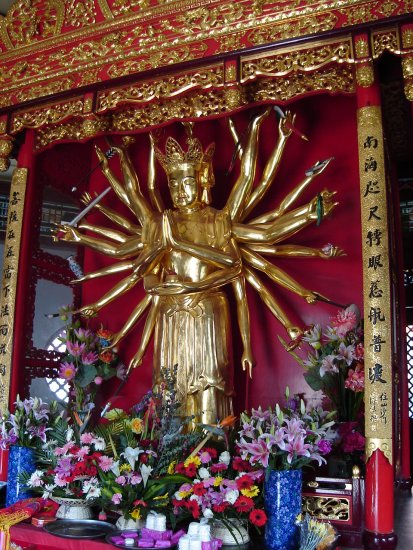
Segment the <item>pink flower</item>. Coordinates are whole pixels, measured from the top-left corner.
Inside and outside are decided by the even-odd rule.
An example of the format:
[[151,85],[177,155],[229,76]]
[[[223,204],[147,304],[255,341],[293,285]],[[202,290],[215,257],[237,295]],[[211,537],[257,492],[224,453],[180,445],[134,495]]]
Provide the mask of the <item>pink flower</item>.
[[103,381],[102,377],[100,376],[96,376],[94,379],[94,383],[97,385],[101,385]]
[[338,351],[338,356],[336,357],[340,360],[344,360],[347,364],[347,365],[351,365],[354,359],[354,347],[353,345],[347,346],[343,343],[340,343]]
[[77,370],[73,362],[62,362],[60,365],[59,376],[64,379],[68,381],[72,380],[75,377]]
[[95,438],[93,434],[88,432],[84,433],[80,436],[80,441],[84,444],[92,444]]
[[345,387],[355,392],[360,392],[364,391],[364,368],[362,364],[357,364],[355,369],[349,369],[347,378],[345,381]]
[[66,345],[67,350],[72,356],[76,357],[80,357],[84,351],[86,346],[84,343],[80,344],[77,342],[73,343],[67,340]]
[[251,443],[241,442],[239,446],[240,446],[242,457],[245,458],[249,453],[250,457],[249,460],[251,464],[261,464],[265,468],[268,466],[270,453],[266,443],[261,439]]
[[98,356],[95,352],[91,351],[89,352],[84,352],[81,357],[81,360],[84,365],[90,365],[96,362],[98,358]]
[[99,457],[99,467],[105,472],[109,471],[112,467],[114,462],[112,457],[109,457],[104,455]]
[[332,322],[333,327],[335,327],[336,331],[340,338],[344,338],[348,332],[354,330],[357,326],[359,321],[360,315],[357,305],[353,304],[338,313],[336,317]]
[[88,446],[84,446],[80,448],[75,455],[79,460],[81,460],[86,456],[89,454],[90,449]]
[[120,493],[115,493],[112,497],[112,501],[115,505],[119,505],[122,499],[122,494]]
[[126,477],[122,475],[120,476],[118,476],[115,480],[117,484],[118,482],[118,484],[123,486],[124,484],[125,486],[126,481]]
[[287,461],[290,465],[295,456],[304,456],[309,457],[310,453],[309,448],[312,446],[309,444],[304,444],[304,437],[298,435],[293,441],[286,444],[285,450],[288,452]]
[[135,485],[139,484],[142,480],[142,477],[138,474],[133,474],[130,478],[130,483],[131,485]]
[[199,454],[199,457],[201,461],[201,463],[205,464],[211,461],[212,458],[208,451],[204,451]]
[[357,431],[352,431],[354,432],[349,433],[343,438],[342,445],[343,451],[350,453],[356,451],[363,451],[365,447],[365,440],[364,436]]
[[364,347],[362,342],[358,343],[355,349],[355,358],[359,361],[363,361],[364,359]]
[[320,377],[322,377],[327,373],[336,373],[338,372],[338,368],[336,364],[335,363],[336,356],[332,354],[331,354],[329,355],[328,355],[322,360],[319,372],[320,373]]

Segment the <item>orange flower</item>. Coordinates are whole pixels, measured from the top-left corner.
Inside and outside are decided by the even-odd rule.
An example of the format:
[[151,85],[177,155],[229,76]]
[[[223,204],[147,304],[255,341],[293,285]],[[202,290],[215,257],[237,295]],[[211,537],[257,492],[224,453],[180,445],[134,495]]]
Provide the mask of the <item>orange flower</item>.
[[110,351],[106,351],[101,353],[100,352],[99,358],[105,363],[109,364],[113,361],[114,357],[113,353]]

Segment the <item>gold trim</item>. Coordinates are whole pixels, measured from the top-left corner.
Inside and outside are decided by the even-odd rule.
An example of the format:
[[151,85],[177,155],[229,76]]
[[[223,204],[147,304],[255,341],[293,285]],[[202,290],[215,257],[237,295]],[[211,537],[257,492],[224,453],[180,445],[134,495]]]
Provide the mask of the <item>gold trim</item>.
[[371,46],[373,54],[373,59],[378,59],[386,50],[398,55],[401,53],[400,36],[399,29],[396,27],[392,28],[385,28],[387,29],[373,31],[371,35]]
[[402,67],[403,75],[404,79],[407,79],[413,77],[413,55],[408,55],[410,56],[403,57],[402,60]]
[[75,98],[65,102],[46,105],[45,107],[15,113],[12,118],[11,127],[11,132],[16,133],[20,131],[24,128],[37,128],[49,124],[55,124],[64,120],[72,116],[80,115],[84,113],[84,105],[83,98]]
[[390,464],[393,464],[393,446],[392,439],[370,438],[366,438],[366,459],[368,460],[372,456],[375,451],[380,450],[388,460]]
[[402,43],[404,48],[413,48],[413,31],[412,27],[407,29],[403,29],[402,34]]
[[[85,123],[79,120],[39,128],[36,133],[36,149],[39,150],[61,140],[81,140],[107,131],[116,132],[131,132],[148,128],[176,120],[216,116],[222,113],[227,113],[237,108],[265,101],[284,101],[316,90],[329,91],[333,93],[355,93],[353,69],[343,64],[324,68],[316,73],[294,73],[287,79],[261,79],[241,85],[232,85],[211,89],[189,92],[183,96],[166,98],[144,104],[136,104],[132,101],[133,106],[124,108],[115,112],[109,111],[96,115]],[[87,133],[83,124],[87,125]]]
[[114,16],[109,7],[107,0],[98,0],[98,4],[101,10],[103,15],[104,15],[105,19],[114,19]]
[[258,76],[285,76],[295,72],[307,72],[321,69],[332,63],[352,63],[354,59],[351,37],[348,36],[340,39],[340,41],[335,40],[319,41],[290,48],[286,48],[264,54],[257,57],[257,54],[250,56],[241,56],[241,83]]
[[375,79],[374,66],[370,62],[364,65],[360,65],[356,66],[356,81],[359,86],[364,87],[371,87],[374,83]]
[[[388,211],[387,202],[387,188],[385,171],[383,133],[380,106],[368,106],[359,109],[357,114],[361,212],[364,313],[365,365],[365,429],[367,441],[388,441],[392,439],[393,406],[392,369],[392,327],[390,265],[387,220]],[[391,447],[386,456],[392,464]]]
[[355,53],[357,58],[359,59],[368,57],[370,52],[369,49],[368,41],[364,38],[360,38],[355,41]]
[[22,225],[28,170],[25,168],[16,168],[13,173],[10,191],[7,226],[4,247],[4,253],[1,296],[0,305],[0,411],[4,411],[8,406],[10,388],[13,345],[13,338],[15,307],[19,262]]
[[313,496],[304,494],[302,497],[302,512],[310,514],[311,516],[321,520],[326,520],[343,523],[348,523],[351,518],[351,512],[350,499],[345,497],[337,496]]

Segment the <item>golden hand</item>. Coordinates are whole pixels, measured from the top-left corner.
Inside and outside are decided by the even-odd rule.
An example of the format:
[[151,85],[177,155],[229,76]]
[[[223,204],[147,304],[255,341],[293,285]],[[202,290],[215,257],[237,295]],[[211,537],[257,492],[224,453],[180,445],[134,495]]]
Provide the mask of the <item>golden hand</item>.
[[80,308],[77,310],[72,312],[72,313],[77,314],[79,314],[84,317],[93,317],[97,315],[98,311],[93,305],[89,305]]
[[279,129],[280,135],[281,135],[286,138],[289,137],[292,133],[292,125],[293,127],[295,121],[296,115],[292,115],[291,111],[287,110],[286,112],[285,110],[285,116],[284,118],[280,118],[279,125]]
[[247,351],[244,351],[241,361],[243,370],[248,372],[249,377],[252,378],[252,370],[255,366],[255,361],[253,357],[252,356],[251,350]]
[[108,160],[107,158],[101,149],[96,144],[95,146],[95,150],[98,157],[102,165],[102,169],[104,172],[108,170],[109,168]]
[[52,231],[55,240],[64,240],[70,242],[80,242],[81,238],[81,233],[74,227],[67,224],[57,224],[57,228]]
[[171,212],[167,210],[163,214],[162,222],[163,226],[163,233],[164,245],[167,247],[172,247],[176,245],[177,240],[175,236],[174,231],[175,224]]
[[346,256],[346,254],[344,250],[338,247],[329,244],[319,250],[319,257],[325,259],[329,259],[333,257]]
[[86,191],[81,196],[81,202],[86,206],[88,206],[91,201],[96,197],[97,197],[97,193],[95,191],[94,196],[93,198],[90,193]]
[[[328,217],[333,210],[339,203],[333,201],[335,194],[336,196],[336,191],[331,192],[325,189],[319,194],[321,199],[322,209],[322,218]],[[318,207],[319,197],[317,196],[309,203],[308,207],[309,215],[309,219],[314,220],[318,220],[319,216],[318,211]]]

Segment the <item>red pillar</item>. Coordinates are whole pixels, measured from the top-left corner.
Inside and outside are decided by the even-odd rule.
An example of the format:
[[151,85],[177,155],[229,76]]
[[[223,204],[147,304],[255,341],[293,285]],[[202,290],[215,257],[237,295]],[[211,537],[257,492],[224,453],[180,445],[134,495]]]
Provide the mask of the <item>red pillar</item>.
[[[394,550],[397,545],[397,537],[394,532],[394,469],[388,458],[384,454],[382,448],[375,448],[372,453],[367,452],[365,488],[365,531],[363,535],[364,548],[368,550]],[[369,37],[366,33],[354,37],[356,56],[359,51],[356,68],[357,94],[357,101],[358,109],[380,106],[380,90],[375,78],[373,62],[371,60],[369,49]],[[369,421],[369,405],[366,401],[366,428]],[[367,445],[369,445],[369,436],[366,429]],[[366,288],[364,294],[364,300],[367,304]],[[390,410],[389,421],[392,422],[392,414]],[[365,342],[366,350],[369,343]]]

